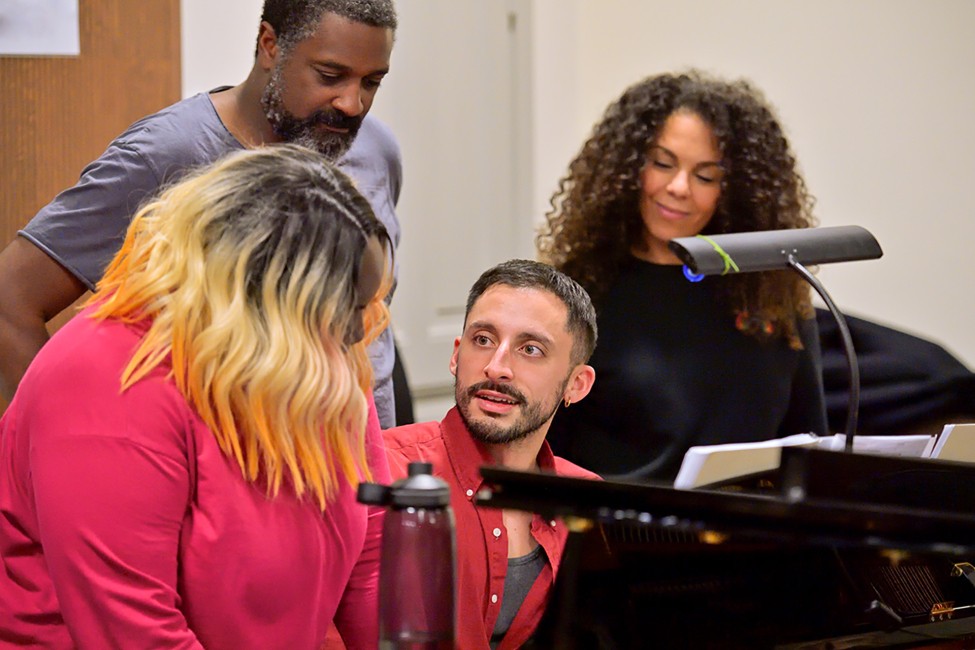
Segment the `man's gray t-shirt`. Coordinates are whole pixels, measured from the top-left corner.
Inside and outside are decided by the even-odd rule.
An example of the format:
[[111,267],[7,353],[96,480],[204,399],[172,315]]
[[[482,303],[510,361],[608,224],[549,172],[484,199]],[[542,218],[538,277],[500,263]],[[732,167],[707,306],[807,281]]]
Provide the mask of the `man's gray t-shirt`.
[[[110,144],[103,154],[84,169],[78,184],[60,193],[18,233],[33,243],[72,273],[92,290],[121,245],[131,219],[143,201],[164,185],[174,182],[188,170],[211,163],[229,152],[242,149],[243,145],[229,132],[220,119],[207,93],[199,93],[136,122]],[[394,210],[401,186],[402,172],[399,148],[390,130],[376,119],[367,116],[351,148],[339,162],[339,167],[353,179],[387,229],[395,247],[400,242],[400,226]],[[394,355],[392,331],[388,328],[369,348],[375,376],[374,396],[381,425],[387,429],[395,424],[392,378]]]

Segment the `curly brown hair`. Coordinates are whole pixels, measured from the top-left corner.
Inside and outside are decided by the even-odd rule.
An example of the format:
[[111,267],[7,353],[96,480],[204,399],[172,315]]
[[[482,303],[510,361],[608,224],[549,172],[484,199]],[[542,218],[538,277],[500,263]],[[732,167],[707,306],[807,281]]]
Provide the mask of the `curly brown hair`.
[[[668,117],[680,110],[698,115],[712,130],[724,169],[718,206],[702,234],[713,234],[814,227],[813,203],[784,134],[773,111],[761,92],[746,80],[726,81],[693,69],[685,73],[654,75],[628,88],[607,110],[560,182],[536,241],[540,258],[575,279],[590,292],[597,309],[625,264],[630,262],[632,248],[642,246],[645,228],[639,209],[641,174],[648,152]],[[772,327],[751,330],[756,336],[782,336],[795,348],[801,347],[797,333],[797,317],[812,317],[810,288],[795,272],[785,270],[728,276],[720,286],[717,296],[728,304],[730,314],[745,314]]]

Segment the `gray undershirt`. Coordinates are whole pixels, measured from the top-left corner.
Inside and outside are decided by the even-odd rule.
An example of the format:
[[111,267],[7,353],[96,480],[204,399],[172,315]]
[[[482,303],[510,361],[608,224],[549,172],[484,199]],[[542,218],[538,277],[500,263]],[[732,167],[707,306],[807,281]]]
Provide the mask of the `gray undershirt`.
[[501,608],[492,635],[490,644],[492,649],[496,649],[505,635],[532,586],[540,574],[547,560],[541,545],[537,545],[535,549],[528,554],[517,558],[509,558],[503,593]]

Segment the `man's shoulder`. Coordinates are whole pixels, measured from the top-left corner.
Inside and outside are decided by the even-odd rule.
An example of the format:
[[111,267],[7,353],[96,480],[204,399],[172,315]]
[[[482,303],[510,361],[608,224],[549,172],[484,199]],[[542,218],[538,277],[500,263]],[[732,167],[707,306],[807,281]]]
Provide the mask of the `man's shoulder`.
[[131,124],[113,141],[121,144],[139,142],[144,138],[146,133],[155,130],[175,131],[186,122],[190,122],[202,115],[206,115],[208,100],[202,93],[178,101],[163,108],[154,113],[144,116]]
[[368,185],[390,186],[394,198],[398,197],[402,173],[402,163],[399,145],[391,129],[377,118],[366,115],[350,149],[339,161],[339,166],[359,182]]
[[388,451],[401,453],[407,455],[414,453],[418,445],[428,444],[443,437],[439,422],[435,421],[410,424],[383,430],[383,437]]
[[362,148],[381,155],[385,158],[399,160],[401,156],[399,144],[391,128],[378,118],[368,114],[363,120],[362,124],[353,144],[353,150],[357,144]]
[[436,475],[446,461],[447,453],[439,422],[425,422],[392,428],[382,431],[391,475],[394,480],[407,477],[409,463],[415,461],[429,462],[433,464]]
[[131,125],[113,141],[111,146],[126,148],[137,151],[159,169],[161,177],[168,177],[167,163],[190,167],[201,164],[207,164],[226,153],[241,146],[226,129],[206,93],[200,93],[170,105],[155,113],[142,118]]
[[581,478],[597,480],[602,480],[602,477],[595,473],[573,463],[561,457],[554,456],[554,468],[557,475],[572,478]]

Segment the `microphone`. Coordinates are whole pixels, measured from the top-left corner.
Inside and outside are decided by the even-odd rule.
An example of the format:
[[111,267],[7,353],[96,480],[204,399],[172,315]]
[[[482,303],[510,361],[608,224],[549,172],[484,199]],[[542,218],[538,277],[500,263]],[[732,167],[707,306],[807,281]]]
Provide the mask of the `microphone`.
[[829,263],[880,258],[884,252],[871,233],[859,226],[841,226],[837,227],[762,231],[676,238],[667,243],[669,247],[685,265],[685,275],[692,281],[706,275],[725,275],[731,273],[754,272],[791,268],[801,275],[818,293],[837,322],[847,360],[850,387],[846,428],[845,452],[853,453],[853,441],[857,424],[860,389],[859,371],[852,339],[846,320],[823,286],[805,266]]

